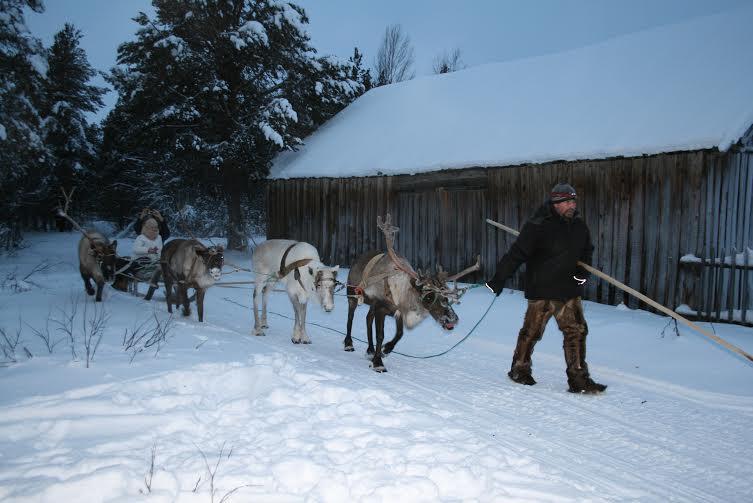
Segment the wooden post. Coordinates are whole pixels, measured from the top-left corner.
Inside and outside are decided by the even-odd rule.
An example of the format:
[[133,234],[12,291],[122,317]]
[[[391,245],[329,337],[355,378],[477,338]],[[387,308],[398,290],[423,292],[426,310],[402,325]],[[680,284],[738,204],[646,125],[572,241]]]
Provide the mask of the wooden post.
[[[577,264],[596,276],[601,278],[628,293],[642,300],[653,307],[692,328],[713,341],[753,362],[753,358],[750,354],[719,337],[704,330],[689,320],[660,304],[656,302],[639,292],[631,288],[608,275],[594,268],[587,264],[578,261]],[[519,235],[518,231],[490,219],[486,219],[487,223],[504,230],[514,235]]]

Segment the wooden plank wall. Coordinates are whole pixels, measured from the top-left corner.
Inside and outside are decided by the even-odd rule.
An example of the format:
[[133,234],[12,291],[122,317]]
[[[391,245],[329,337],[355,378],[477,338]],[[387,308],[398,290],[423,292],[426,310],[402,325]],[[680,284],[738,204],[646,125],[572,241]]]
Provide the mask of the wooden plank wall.
[[[686,303],[695,310],[699,318],[753,324],[753,277],[749,271],[748,258],[753,245],[753,156],[750,152],[737,152],[718,160],[719,168],[708,172],[704,181],[707,195],[705,211],[700,215],[706,231],[699,236],[699,252],[695,254],[704,260],[705,267],[683,267],[681,273]],[[737,254],[742,255],[743,261],[735,266]],[[712,196],[715,204],[711,207]]]
[[[707,150],[638,157],[551,163],[498,168],[447,171],[409,176],[272,180],[268,187],[268,237],[304,240],[316,245],[324,262],[348,266],[360,253],[385,246],[375,218],[389,211],[400,229],[396,247],[417,268],[441,266],[454,272],[470,264],[479,253],[485,270],[468,279],[478,282],[490,275],[515,238],[484,223],[487,217],[518,229],[544,200],[551,187],[561,181],[569,181],[579,193],[579,210],[590,228],[595,247],[594,266],[670,308],[684,303],[695,309],[709,293],[703,282],[718,283],[718,278],[706,278],[680,267],[680,257],[691,253],[701,257],[723,250],[753,248],[753,156],[744,152],[723,153]],[[588,282],[587,298],[610,305],[625,301],[632,307],[647,307],[605,282],[593,280]],[[742,279],[737,280],[734,295],[739,303],[753,300]],[[520,272],[508,286],[522,289]],[[727,290],[713,294],[713,301],[732,295]]]

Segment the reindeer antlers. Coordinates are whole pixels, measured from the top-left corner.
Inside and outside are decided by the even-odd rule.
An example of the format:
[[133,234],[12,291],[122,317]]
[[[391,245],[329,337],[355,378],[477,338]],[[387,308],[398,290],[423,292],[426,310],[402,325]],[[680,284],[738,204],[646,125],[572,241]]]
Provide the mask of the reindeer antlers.
[[66,193],[65,189],[62,187],[60,187],[60,191],[61,191],[65,200],[65,205],[63,210],[58,206],[56,213],[59,216],[66,219],[72,224],[74,228],[83,234],[87,238],[91,239],[90,235],[85,231],[67,214],[69,205],[76,188],[75,187],[71,189],[70,193]]
[[454,275],[447,278],[447,281],[456,281],[463,276],[480,269],[480,255],[478,255],[477,260],[475,264],[465,269]]
[[381,216],[377,216],[377,225],[384,234],[387,246],[387,251],[388,255],[397,268],[404,272],[413,278],[418,280],[418,275],[414,272],[410,266],[406,267],[404,263],[405,261],[398,257],[394,250],[394,240],[399,228],[392,225],[391,216],[388,212],[383,221]]
[[391,215],[387,213],[383,221],[381,216],[377,216],[377,226],[384,234],[388,249],[389,250],[394,250],[394,240],[395,236],[399,231],[399,227],[393,226],[391,220]]
[[[384,234],[387,247],[388,255],[398,268],[409,274],[412,277],[418,280],[422,275],[420,269],[417,275],[414,271],[407,270],[401,265],[403,261],[397,256],[394,250],[394,244],[395,236],[400,228],[392,225],[391,216],[388,212],[383,221],[381,216],[377,216],[377,225]],[[480,270],[480,255],[478,255],[475,264],[453,275],[448,277],[448,272],[444,271],[440,265],[438,265],[438,275],[443,281],[450,282],[455,281],[464,276],[475,271]],[[458,291],[456,286],[454,291]]]

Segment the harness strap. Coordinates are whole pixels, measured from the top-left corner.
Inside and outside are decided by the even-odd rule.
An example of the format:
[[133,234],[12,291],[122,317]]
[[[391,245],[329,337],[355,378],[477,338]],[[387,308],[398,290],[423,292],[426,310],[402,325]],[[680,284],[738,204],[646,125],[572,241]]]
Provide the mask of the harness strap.
[[295,242],[286,249],[282,256],[280,265],[280,269],[278,272],[280,280],[281,279],[288,275],[292,271],[294,271],[294,277],[305,291],[306,289],[301,280],[300,271],[299,273],[298,268],[306,265],[313,260],[310,258],[297,260],[286,266],[285,263],[288,255],[292,248],[296,246],[299,242]]
[[354,288],[359,305],[363,303],[364,289],[366,288],[369,276],[373,268],[376,264],[384,255],[384,253],[379,253],[370,259],[364,268],[360,282]]

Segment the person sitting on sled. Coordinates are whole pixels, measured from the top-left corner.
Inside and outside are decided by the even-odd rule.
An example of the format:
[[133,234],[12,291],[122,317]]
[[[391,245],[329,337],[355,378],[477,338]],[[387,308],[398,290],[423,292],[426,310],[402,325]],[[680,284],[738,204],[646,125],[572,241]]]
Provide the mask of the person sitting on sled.
[[154,285],[159,278],[152,277],[158,274],[160,256],[163,246],[163,242],[162,237],[159,232],[159,225],[155,218],[147,218],[143,223],[141,227],[141,233],[135,240],[133,244],[132,255],[132,265],[131,270],[133,275],[140,279],[144,279],[149,278],[150,282]]

